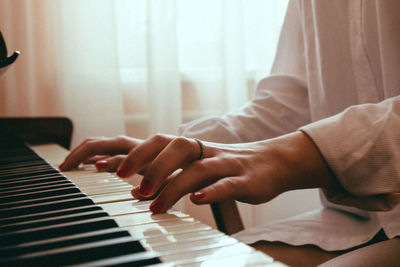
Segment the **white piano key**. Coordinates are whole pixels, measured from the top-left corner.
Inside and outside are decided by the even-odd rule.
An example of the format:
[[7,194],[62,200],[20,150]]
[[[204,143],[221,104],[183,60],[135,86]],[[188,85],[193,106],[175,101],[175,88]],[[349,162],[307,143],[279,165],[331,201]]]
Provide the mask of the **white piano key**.
[[108,192],[108,193],[123,192],[130,192],[133,188],[133,186],[129,185],[124,185],[120,186],[116,186],[107,188],[108,187],[100,188],[95,188],[91,187],[85,188],[80,188],[82,192],[90,196],[95,195],[104,194]]
[[228,246],[210,248],[198,249],[190,250],[190,248],[184,251],[172,253],[161,255],[161,261],[168,263],[173,263],[177,265],[201,262],[207,259],[226,257],[241,254],[251,253],[254,249],[242,243],[235,243]]
[[136,199],[131,200],[114,203],[111,203],[101,204],[102,208],[106,211],[111,215],[117,215],[134,213],[141,212],[149,211],[149,208],[151,201],[140,201]]
[[151,250],[161,253],[161,255],[168,254],[181,253],[185,251],[190,252],[194,250],[200,250],[218,247],[228,246],[239,242],[235,239],[226,235],[223,236],[219,236],[214,238],[210,238],[199,240],[189,240],[178,242],[173,242],[165,244],[159,245],[151,245]]
[[125,226],[126,229],[134,236],[142,239],[156,237],[161,237],[165,235],[172,234],[180,233],[197,231],[208,230],[212,229],[211,227],[200,222],[191,217],[183,218],[177,220],[167,221],[163,221],[154,223],[144,224],[132,226]]
[[200,241],[206,239],[217,238],[221,238],[225,236],[224,234],[214,229],[210,229],[202,230],[198,228],[193,228],[193,230],[189,232],[188,231],[184,232],[179,232],[157,236],[144,238],[142,243],[143,243],[154,248],[158,246],[172,244],[172,243],[187,242]]
[[[259,251],[251,251],[253,252],[234,255],[231,255],[219,258],[214,258],[206,259],[202,261],[194,263],[181,264],[180,266],[189,267],[210,267],[221,266],[238,267],[249,266],[247,267],[253,266],[251,267],[259,266],[274,267],[276,266],[270,265],[274,262],[273,258]],[[276,265],[282,267],[286,265]]]
[[115,202],[120,201],[125,201],[134,200],[129,191],[128,193],[122,192],[117,192],[115,193],[108,193],[91,196],[91,199],[97,204],[102,204]]
[[130,226],[147,223],[151,223],[161,221],[174,220],[178,220],[182,218],[188,217],[190,216],[180,212],[174,212],[162,214],[154,214],[151,212],[138,212],[138,213],[116,216],[114,218],[118,225],[122,227]]

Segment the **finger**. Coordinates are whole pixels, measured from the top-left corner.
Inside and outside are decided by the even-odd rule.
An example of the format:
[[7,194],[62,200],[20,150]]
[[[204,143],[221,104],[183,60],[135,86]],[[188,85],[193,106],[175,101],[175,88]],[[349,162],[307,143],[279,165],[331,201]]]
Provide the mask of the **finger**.
[[165,182],[165,179],[177,170],[198,158],[199,152],[199,145],[195,140],[182,137],[176,138],[167,145],[151,163],[148,167],[142,182],[140,186],[140,193],[144,196],[153,195],[155,191],[159,190],[160,186]]
[[64,170],[64,166],[71,156],[72,158],[74,154],[75,154],[80,150],[82,146],[85,146],[88,142],[93,141],[101,138],[88,138],[85,140],[71,151],[70,152],[64,160],[64,162],[60,164],[59,168],[61,169],[59,170]]
[[243,182],[243,177],[227,177],[220,180],[215,183],[208,186],[202,189],[191,194],[190,197],[191,201],[196,204],[207,204],[221,202],[225,200],[231,199],[235,199],[239,200],[243,198],[245,191],[245,185]]
[[117,175],[122,178],[127,178],[136,173],[142,169],[146,166],[163,150],[174,137],[166,135],[155,135],[130,151],[128,155],[119,167],[117,171]]
[[141,200],[145,200],[154,199],[162,190],[168,183],[170,180],[175,178],[179,173],[178,171],[167,178],[165,182],[156,193],[150,196],[142,196],[140,193],[139,188],[140,190],[139,186],[137,186],[131,190],[131,193],[134,198]]
[[116,156],[105,158],[107,159],[100,160],[95,162],[95,165],[98,171],[104,171],[111,172],[115,172],[120,164],[126,157],[126,155],[116,155]]
[[104,160],[110,157],[109,155],[99,155],[95,156],[88,158],[83,161],[83,164],[95,164],[97,161]]
[[170,208],[183,196],[188,193],[195,192],[208,185],[224,177],[234,176],[238,173],[240,173],[240,168],[236,165],[229,164],[224,160],[206,159],[201,161],[196,161],[191,164],[178,175],[168,183],[151,205],[150,208],[154,213],[161,213],[166,211]]
[[60,166],[60,170],[69,170],[78,166],[82,162],[91,157],[98,155],[106,155],[125,154],[134,144],[130,142],[125,138],[121,137],[117,137],[113,138],[88,139],[71,152]]

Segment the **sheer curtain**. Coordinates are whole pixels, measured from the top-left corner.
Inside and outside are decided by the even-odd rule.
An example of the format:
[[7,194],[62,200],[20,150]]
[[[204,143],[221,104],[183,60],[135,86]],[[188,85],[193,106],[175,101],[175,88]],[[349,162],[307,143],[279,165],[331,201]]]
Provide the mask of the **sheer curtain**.
[[73,147],[87,136],[114,135],[125,131],[123,118],[122,97],[119,81],[118,58],[116,41],[114,5],[112,1],[89,1],[71,0],[65,1],[43,0],[36,1],[24,0],[0,0],[0,27],[10,50],[21,50],[21,56],[2,78],[0,82],[0,116],[66,116],[72,119],[75,127],[73,141]]
[[[89,136],[107,136],[126,134],[143,138],[158,132],[176,134],[179,123],[210,115],[221,114],[243,105],[252,95],[255,83],[269,73],[286,7],[288,1],[241,0],[20,0],[0,0],[0,28],[10,50],[21,50],[21,56],[0,81],[0,117],[21,116],[66,116],[72,119],[74,126],[73,147]],[[247,225],[255,223],[254,209],[245,209]]]
[[286,8],[287,1],[241,0],[206,0],[202,1],[190,0],[164,1],[160,0],[146,1],[120,0],[116,2],[117,25],[121,84],[124,92],[124,104],[126,119],[127,133],[137,136],[145,136],[159,132],[176,133],[177,126],[182,122],[209,115],[222,114],[243,105],[252,95],[255,83],[268,74],[273,58],[278,37]]

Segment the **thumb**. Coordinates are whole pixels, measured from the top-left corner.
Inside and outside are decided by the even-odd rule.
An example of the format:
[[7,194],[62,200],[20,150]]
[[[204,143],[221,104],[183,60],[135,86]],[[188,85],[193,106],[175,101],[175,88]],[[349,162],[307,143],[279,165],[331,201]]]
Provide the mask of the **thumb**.
[[190,197],[191,201],[196,204],[207,204],[212,203],[221,202],[228,199],[241,199],[243,192],[243,185],[239,177],[228,177],[217,181],[217,182],[206,187],[198,191],[191,194]]

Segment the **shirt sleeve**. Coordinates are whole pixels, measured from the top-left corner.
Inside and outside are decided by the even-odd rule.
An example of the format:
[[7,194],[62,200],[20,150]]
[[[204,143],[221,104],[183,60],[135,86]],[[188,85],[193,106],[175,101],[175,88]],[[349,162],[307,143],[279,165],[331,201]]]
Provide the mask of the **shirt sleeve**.
[[376,104],[364,104],[351,107],[339,114],[313,123],[300,128],[312,138],[341,184],[342,188],[325,191],[326,198],[333,203],[346,205],[372,211],[385,210],[390,210],[397,204],[396,197],[400,191],[400,95]]
[[251,100],[243,107],[237,111],[231,112],[222,116],[210,117],[197,120],[184,124],[180,128],[180,134],[189,137],[195,137],[203,140],[226,143],[250,142],[275,137],[296,130],[301,126],[310,122],[310,116],[307,87],[306,88],[304,49],[303,30],[299,12],[298,1],[290,1],[283,25],[273,66],[271,71],[271,75],[258,83],[255,92],[255,97]]

